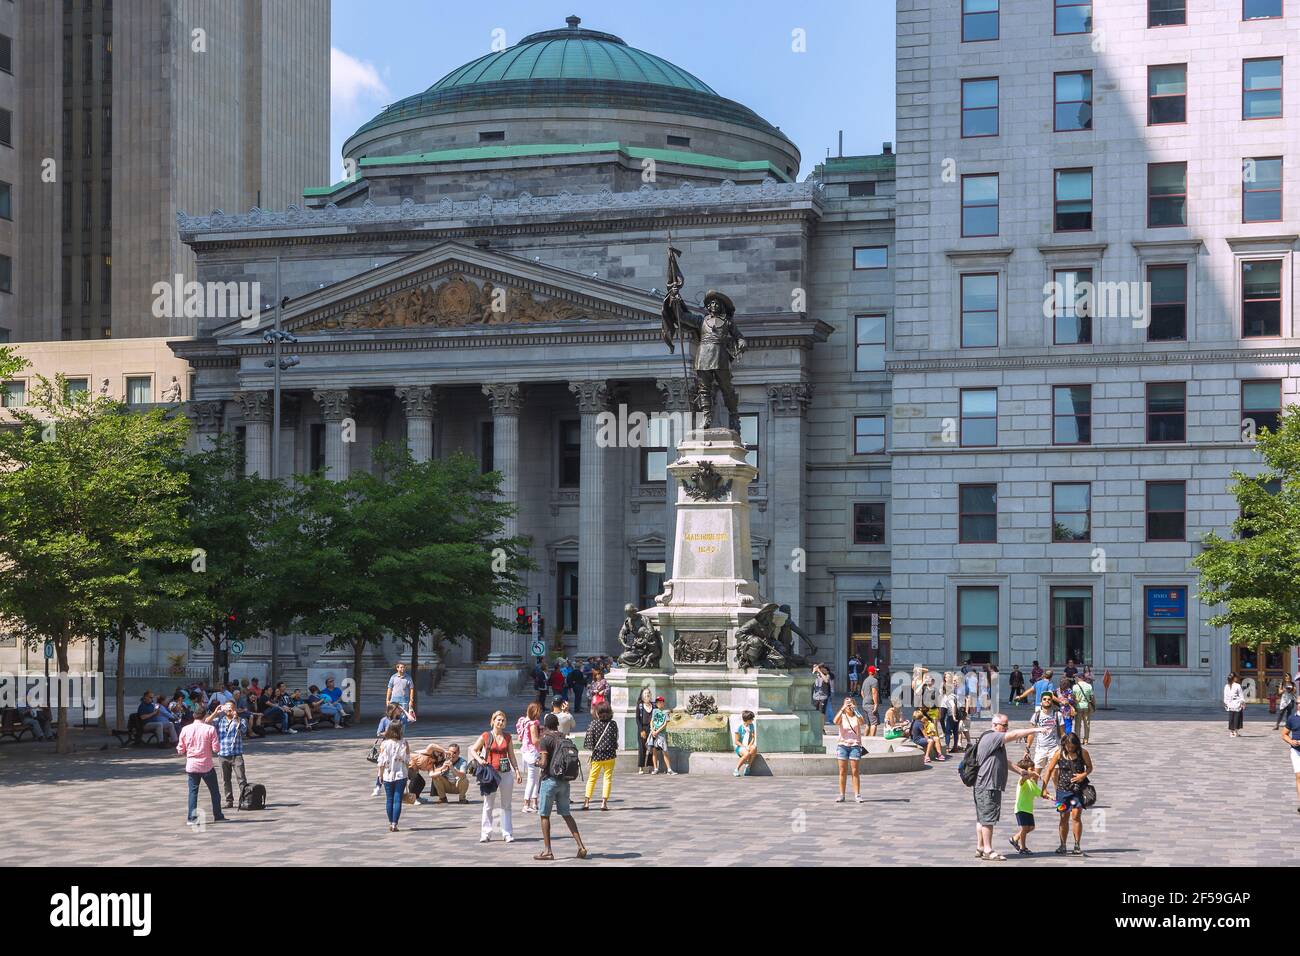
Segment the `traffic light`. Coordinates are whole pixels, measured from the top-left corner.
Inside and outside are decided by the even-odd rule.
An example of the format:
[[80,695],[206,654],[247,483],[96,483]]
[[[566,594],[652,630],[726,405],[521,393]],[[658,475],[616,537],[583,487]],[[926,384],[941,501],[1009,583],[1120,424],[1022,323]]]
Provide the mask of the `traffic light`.
[[527,608],[521,606],[516,608],[516,614],[515,625],[517,633],[531,633],[531,620],[527,612]]

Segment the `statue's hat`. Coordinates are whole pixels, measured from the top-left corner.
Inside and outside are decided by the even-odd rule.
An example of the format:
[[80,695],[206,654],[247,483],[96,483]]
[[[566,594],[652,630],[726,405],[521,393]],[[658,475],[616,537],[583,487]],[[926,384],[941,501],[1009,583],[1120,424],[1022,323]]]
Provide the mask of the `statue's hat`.
[[725,294],[716,290],[709,290],[703,298],[702,302],[706,307],[710,304],[711,300],[716,300],[722,304],[728,317],[734,316],[735,312],[735,306],[731,299]]

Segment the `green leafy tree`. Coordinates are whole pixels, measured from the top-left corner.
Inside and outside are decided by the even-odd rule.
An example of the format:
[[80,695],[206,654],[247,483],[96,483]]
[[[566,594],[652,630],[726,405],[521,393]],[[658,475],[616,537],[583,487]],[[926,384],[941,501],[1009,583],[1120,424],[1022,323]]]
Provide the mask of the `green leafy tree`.
[[1223,608],[1209,620],[1212,626],[1230,628],[1232,644],[1252,647],[1279,649],[1300,644],[1300,406],[1289,407],[1276,430],[1259,429],[1256,448],[1266,467],[1255,477],[1234,471],[1230,488],[1240,505],[1240,516],[1232,526],[1238,537],[1230,539],[1211,533],[1204,537],[1204,550],[1192,562],[1200,573],[1199,598],[1204,604]]
[[[187,475],[176,466],[188,433],[188,421],[157,408],[140,414],[111,399],[70,395],[61,375],[53,383],[40,377],[28,406],[12,410],[13,427],[0,432],[0,581],[0,613],[31,648],[51,641],[60,673],[68,672],[68,646],[78,641],[92,641],[122,619],[164,619],[153,568],[185,562],[191,555],[181,512],[187,491]],[[66,718],[58,724],[58,752],[68,752]]]

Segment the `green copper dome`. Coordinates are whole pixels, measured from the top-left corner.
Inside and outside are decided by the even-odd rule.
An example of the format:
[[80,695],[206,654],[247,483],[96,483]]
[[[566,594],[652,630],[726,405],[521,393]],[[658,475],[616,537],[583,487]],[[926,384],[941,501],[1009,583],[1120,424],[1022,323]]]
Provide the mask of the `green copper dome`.
[[566,28],[530,34],[512,47],[486,55],[452,71],[426,90],[392,104],[353,134],[423,116],[479,110],[539,107],[587,107],[677,113],[735,123],[780,136],[780,132],[748,108],[717,93],[697,77],[662,58],[631,47],[615,35],[578,27],[579,17],[570,16]]

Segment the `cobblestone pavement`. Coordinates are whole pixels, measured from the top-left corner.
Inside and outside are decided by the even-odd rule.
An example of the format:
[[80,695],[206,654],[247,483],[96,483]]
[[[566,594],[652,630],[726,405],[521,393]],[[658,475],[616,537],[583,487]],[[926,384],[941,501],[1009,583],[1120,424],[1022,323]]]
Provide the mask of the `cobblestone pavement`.
[[[588,864],[558,860],[554,865],[668,864],[675,865],[815,864],[1026,866],[1296,865],[1300,860],[1294,779],[1286,749],[1261,709],[1252,709],[1242,738],[1229,739],[1224,718],[1215,713],[1104,713],[1095,721],[1091,745],[1099,805],[1086,813],[1085,858],[1055,857],[1054,813],[1045,802],[1030,844],[1036,855],[995,865],[974,859],[972,796],[957,778],[957,758],[914,773],[864,777],[865,804],[836,804],[832,778],[746,778],[623,774],[616,778],[611,811],[575,814],[594,856]],[[514,795],[516,843],[478,845],[480,799],[471,785],[472,804],[404,806],[399,834],[388,834],[382,800],[371,796],[375,769],[364,760],[373,721],[365,719],[363,728],[252,740],[245,753],[249,779],[269,788],[268,810],[231,814],[231,820],[191,832],[184,824],[186,785],[181,759],[169,748],[99,749],[99,736],[78,739],[78,752],[60,758],[50,744],[0,743],[0,854],[11,865],[170,864],[177,850],[202,852],[207,863],[239,863],[268,850],[289,864],[529,864],[541,845],[537,816],[520,813],[520,787]],[[412,730],[415,746],[433,740],[468,743],[498,705],[515,717],[527,702],[434,698]],[[1007,793],[995,839],[1003,849],[1014,827],[1012,794]],[[566,834],[556,842],[557,857],[571,856],[574,846]],[[1013,727],[1028,718],[1024,708],[1013,712]]]

